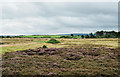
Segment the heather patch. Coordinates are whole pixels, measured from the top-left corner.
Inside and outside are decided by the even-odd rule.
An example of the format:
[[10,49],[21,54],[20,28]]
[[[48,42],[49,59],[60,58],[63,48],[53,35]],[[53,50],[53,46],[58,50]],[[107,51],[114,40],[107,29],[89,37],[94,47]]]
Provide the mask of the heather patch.
[[78,60],[84,57],[82,53],[76,53],[70,52],[65,55],[65,59],[70,60]]
[[118,55],[119,57],[118,51],[120,50],[116,49],[102,47],[98,48],[89,47],[83,48],[85,47],[73,47],[71,48],[40,48],[24,50],[20,51],[12,52],[8,52],[2,55],[3,61],[3,65],[2,63],[3,72],[2,70],[3,75],[52,75],[50,76],[57,75],[71,75],[87,77],[92,76],[92,77],[99,76],[108,77],[106,76],[113,77],[115,76],[118,77],[120,76],[119,72],[120,72],[119,68]]

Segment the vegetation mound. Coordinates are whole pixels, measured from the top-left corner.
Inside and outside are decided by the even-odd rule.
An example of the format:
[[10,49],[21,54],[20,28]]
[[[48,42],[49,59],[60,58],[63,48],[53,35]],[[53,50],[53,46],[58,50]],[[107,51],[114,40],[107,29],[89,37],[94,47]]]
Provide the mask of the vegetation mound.
[[47,48],[46,44],[45,46],[44,44],[42,48]]
[[47,43],[51,43],[54,44],[59,43],[61,42],[55,39],[49,39],[51,40],[47,41]]

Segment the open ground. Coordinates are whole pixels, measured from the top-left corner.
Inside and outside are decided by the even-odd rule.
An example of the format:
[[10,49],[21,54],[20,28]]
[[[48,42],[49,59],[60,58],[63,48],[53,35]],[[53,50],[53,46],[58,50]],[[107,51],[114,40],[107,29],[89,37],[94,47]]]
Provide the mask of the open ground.
[[[3,66],[2,64],[3,70],[3,75],[33,75],[31,76],[40,75],[58,75],[67,76],[71,75],[85,77],[119,77],[120,75],[119,62],[119,58],[118,39],[116,38],[107,38],[83,39],[69,39],[57,38],[55,39],[60,41],[60,43],[56,44],[47,43],[45,42],[51,39],[49,38],[4,38],[3,37],[1,47],[2,45],[2,50]],[[43,45],[45,45],[49,48],[42,48]]]

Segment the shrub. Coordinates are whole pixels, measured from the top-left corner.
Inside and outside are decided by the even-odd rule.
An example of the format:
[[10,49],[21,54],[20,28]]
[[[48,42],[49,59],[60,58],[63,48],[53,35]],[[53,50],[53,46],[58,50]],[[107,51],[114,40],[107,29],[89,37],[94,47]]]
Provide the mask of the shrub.
[[53,44],[60,43],[58,40],[54,39],[50,39],[50,40],[46,42],[48,43],[52,43]]
[[47,48],[46,44],[45,46],[44,44],[42,48]]

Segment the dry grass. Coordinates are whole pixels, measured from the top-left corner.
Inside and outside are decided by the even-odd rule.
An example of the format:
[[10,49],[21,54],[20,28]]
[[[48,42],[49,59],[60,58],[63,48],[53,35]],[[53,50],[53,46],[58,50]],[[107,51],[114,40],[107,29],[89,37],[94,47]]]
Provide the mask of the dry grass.
[[101,46],[115,48],[119,47],[118,46],[118,39],[116,38],[112,39],[114,38],[104,39],[106,38],[96,39],[56,39],[58,40],[62,43],[56,44],[54,44],[44,43],[50,39],[51,38],[4,38],[3,37],[2,42],[5,44],[1,45],[2,49],[2,53],[6,52],[10,52],[15,51],[29,49],[34,49],[39,47],[43,47],[41,46],[46,45],[50,48],[60,48],[74,46],[78,45],[91,44]]

